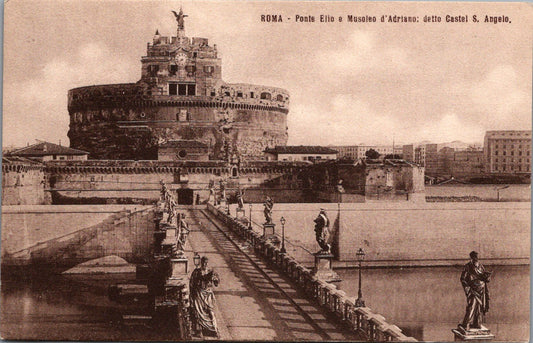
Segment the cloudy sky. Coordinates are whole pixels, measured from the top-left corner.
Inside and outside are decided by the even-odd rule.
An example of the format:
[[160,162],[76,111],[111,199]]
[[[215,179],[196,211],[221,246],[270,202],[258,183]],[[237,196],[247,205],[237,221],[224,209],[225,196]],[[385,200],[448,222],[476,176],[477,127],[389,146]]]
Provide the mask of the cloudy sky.
[[[525,4],[383,3],[329,2],[210,2],[77,0],[73,1],[11,0],[5,4],[4,36],[3,145],[24,145],[37,139],[68,143],[67,91],[71,88],[97,84],[136,82],[140,77],[140,59],[157,28],[164,35],[175,35],[175,20],[171,12],[182,5],[186,15],[186,35],[210,38],[210,44],[216,44],[223,63],[224,81],[271,85],[287,89],[292,96],[288,119],[289,144],[387,144],[415,142],[426,140],[437,142],[460,140],[467,142],[481,142],[486,129],[531,129],[532,45],[533,19],[531,6]],[[381,15],[419,16],[420,23],[380,23]],[[378,23],[346,23],[346,15],[369,15],[378,17]],[[497,24],[483,23],[485,15],[507,15],[511,22]],[[281,14],[284,23],[261,23],[261,14]],[[445,23],[445,15],[469,15],[469,23]],[[314,15],[315,23],[294,23],[295,15]],[[422,23],[424,15],[442,15],[442,23]],[[336,17],[335,23],[318,23],[321,13]],[[481,22],[473,24],[471,15],[477,15]]]

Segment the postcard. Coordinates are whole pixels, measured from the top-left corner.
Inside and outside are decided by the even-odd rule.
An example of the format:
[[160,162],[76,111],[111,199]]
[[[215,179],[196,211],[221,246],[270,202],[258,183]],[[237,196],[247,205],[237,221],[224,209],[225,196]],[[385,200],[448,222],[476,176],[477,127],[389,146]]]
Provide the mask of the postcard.
[[99,341],[223,340],[236,341],[529,341],[530,325],[531,154],[533,10],[529,3],[298,1],[123,1],[11,0],[4,3],[1,259],[0,336],[6,340]]

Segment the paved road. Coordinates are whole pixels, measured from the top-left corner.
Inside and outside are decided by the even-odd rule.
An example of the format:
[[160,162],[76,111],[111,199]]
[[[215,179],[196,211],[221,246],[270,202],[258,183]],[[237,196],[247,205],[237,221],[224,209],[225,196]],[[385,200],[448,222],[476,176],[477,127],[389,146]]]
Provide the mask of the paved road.
[[216,313],[222,340],[299,340],[358,340],[356,336],[328,320],[325,313],[317,306],[308,300],[283,276],[262,262],[245,242],[241,241],[224,227],[224,225],[209,215],[197,210],[189,210],[187,215],[191,230],[189,241],[190,247],[190,261],[192,261],[192,250],[209,257],[209,266],[215,269],[220,276],[221,282],[215,293],[217,304]]

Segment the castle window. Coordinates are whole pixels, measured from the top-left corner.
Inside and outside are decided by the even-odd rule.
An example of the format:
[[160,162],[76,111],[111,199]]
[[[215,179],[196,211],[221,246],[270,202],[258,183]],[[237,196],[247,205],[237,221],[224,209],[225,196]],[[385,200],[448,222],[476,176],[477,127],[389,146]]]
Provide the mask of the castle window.
[[187,91],[189,96],[190,95],[196,95],[196,89],[195,84],[188,84]]
[[187,95],[187,84],[178,84],[178,95]]
[[250,92],[250,98],[254,98],[254,92]]
[[177,84],[175,83],[170,83],[169,86],[169,95],[177,95]]
[[197,56],[197,52],[193,52],[193,58],[196,58]]
[[212,97],[216,96],[216,93],[213,89],[211,92],[211,96],[214,96]]
[[237,97],[241,97],[242,98],[243,97],[243,93],[241,92],[237,92]]
[[159,65],[149,65],[148,67],[148,71],[151,77],[152,76],[157,76],[157,72],[159,71]]
[[276,100],[279,101],[283,101],[283,97],[280,93],[278,96],[277,94]]
[[176,65],[169,65],[169,71],[170,75],[174,75],[176,74],[178,70],[178,66]]
[[205,73],[208,74],[212,74],[214,70],[214,67],[212,66],[204,66],[204,68],[203,68]]
[[269,100],[271,100],[271,94],[267,92],[262,92],[264,93],[261,93],[260,99]]

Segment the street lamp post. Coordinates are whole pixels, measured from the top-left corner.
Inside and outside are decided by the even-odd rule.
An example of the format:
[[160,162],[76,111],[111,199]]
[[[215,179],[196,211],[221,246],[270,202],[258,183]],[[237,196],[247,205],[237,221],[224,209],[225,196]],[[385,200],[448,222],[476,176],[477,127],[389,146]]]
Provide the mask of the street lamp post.
[[284,254],[286,253],[285,244],[284,230],[284,226],[286,222],[285,218],[283,217],[281,217],[280,220],[282,227],[282,244],[280,252]]
[[509,188],[509,185],[507,185],[496,189],[497,191],[497,201],[500,202],[500,190],[506,189]]
[[362,248],[359,248],[359,249],[356,254],[357,258],[359,262],[359,280],[358,297],[355,302],[355,306],[358,307],[365,307],[365,303],[362,297],[362,286],[361,288],[362,278],[361,271],[362,261],[364,260],[365,254],[365,253]]
[[200,265],[201,259],[200,255],[196,252],[194,255],[193,261],[196,268],[197,267]]
[[248,229],[251,230],[252,230],[252,203],[250,203],[249,206],[249,222]]

